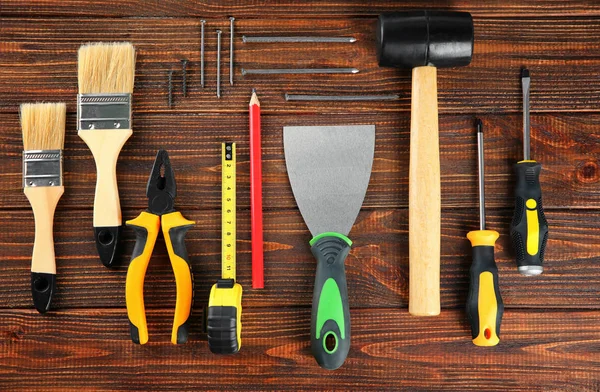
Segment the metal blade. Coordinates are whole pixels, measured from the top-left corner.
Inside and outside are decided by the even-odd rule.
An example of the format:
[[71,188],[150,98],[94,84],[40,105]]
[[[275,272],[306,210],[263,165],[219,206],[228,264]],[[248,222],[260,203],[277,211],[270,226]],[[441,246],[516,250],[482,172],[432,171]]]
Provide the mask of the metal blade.
[[326,232],[335,232],[348,235],[360,210],[369,182],[373,160],[375,140],[375,125],[361,125],[359,126],[300,126],[284,127],[284,147],[287,170],[294,196],[304,220],[313,236]]

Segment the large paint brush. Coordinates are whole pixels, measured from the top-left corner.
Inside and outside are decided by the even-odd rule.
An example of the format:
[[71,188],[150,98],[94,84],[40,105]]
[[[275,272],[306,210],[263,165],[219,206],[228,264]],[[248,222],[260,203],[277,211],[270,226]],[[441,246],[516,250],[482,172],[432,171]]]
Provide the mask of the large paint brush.
[[102,263],[109,267],[116,265],[122,221],[116,174],[116,165],[119,154],[123,145],[132,134],[131,123],[131,104],[135,71],[135,50],[131,43],[95,43],[81,46],[78,55],[78,81],[79,85],[78,104],[78,134],[86,143],[94,156],[97,172],[93,222],[96,245]]
[[62,151],[64,147],[66,108],[64,103],[21,104],[21,123],[24,147],[23,158],[23,172],[24,192],[28,199],[34,212],[35,226],[35,235],[31,266],[31,284],[33,301],[36,308],[41,314],[49,310],[53,294],[56,288],[56,269],[53,234],[53,226],[54,214],[58,202],[64,191],[62,176]]

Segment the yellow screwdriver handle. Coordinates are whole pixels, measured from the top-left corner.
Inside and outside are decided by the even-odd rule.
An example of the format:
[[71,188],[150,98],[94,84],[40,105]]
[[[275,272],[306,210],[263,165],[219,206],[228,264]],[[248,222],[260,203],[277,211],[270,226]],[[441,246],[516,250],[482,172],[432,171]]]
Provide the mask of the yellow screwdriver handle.
[[467,302],[467,314],[471,325],[473,342],[476,346],[495,346],[499,343],[500,328],[504,307],[499,289],[498,278],[498,271],[494,256],[494,247],[499,235],[496,231],[488,230],[470,231],[467,236],[471,243],[473,250],[473,259],[470,271],[470,284]]

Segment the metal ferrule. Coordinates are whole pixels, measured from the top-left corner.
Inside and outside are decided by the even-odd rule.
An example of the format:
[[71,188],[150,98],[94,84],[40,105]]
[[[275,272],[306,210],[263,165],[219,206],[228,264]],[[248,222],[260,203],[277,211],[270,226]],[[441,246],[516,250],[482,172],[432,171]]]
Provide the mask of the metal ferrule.
[[48,186],[62,186],[62,159],[63,155],[62,150],[30,150],[23,152],[23,180],[25,188],[31,187]]
[[78,130],[95,129],[131,129],[131,94],[78,94],[78,117],[77,122],[78,126]]

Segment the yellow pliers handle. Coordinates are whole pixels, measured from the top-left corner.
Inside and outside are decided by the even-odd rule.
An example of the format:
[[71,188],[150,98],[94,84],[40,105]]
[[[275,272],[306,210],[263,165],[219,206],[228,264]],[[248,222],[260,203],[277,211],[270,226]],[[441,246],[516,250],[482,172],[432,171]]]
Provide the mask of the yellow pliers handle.
[[[147,212],[142,212],[137,218],[127,221],[127,225],[133,228],[136,233],[136,242],[126,280],[126,303],[131,329],[131,337],[134,343],[145,344],[148,340],[148,335],[143,294],[144,278],[161,224],[161,217]],[[177,293],[174,320],[171,338],[173,344],[186,343],[188,335],[188,321],[191,311],[193,296],[193,278],[185,244],[185,235],[195,222],[185,219],[180,212],[173,212],[162,216],[162,229],[171,263],[175,276]]]
[[142,212],[137,218],[127,221],[126,224],[134,229],[136,236],[136,241],[132,255],[132,259],[128,268],[126,280],[126,304],[128,316],[130,323],[131,337],[133,342],[139,344],[145,344],[148,340],[148,334],[145,311],[143,290],[145,275],[160,228],[160,216],[146,212]]
[[162,216],[162,229],[171,263],[175,277],[177,293],[174,320],[171,338],[172,344],[181,344],[187,342],[188,334],[188,322],[192,307],[193,299],[193,277],[187,251],[185,245],[185,236],[187,232],[195,223],[184,218],[180,212],[173,212]]

